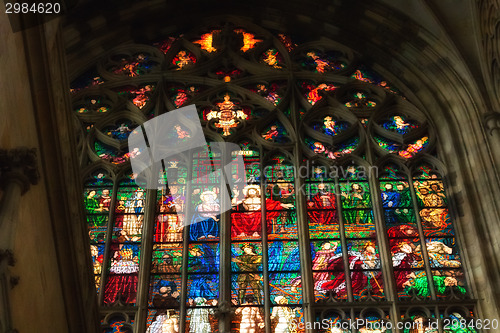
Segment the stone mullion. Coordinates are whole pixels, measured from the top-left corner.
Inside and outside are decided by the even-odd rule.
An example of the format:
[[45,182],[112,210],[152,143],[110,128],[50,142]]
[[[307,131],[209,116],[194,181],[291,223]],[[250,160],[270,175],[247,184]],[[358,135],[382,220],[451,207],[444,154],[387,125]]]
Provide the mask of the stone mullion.
[[[375,222],[376,233],[381,263],[381,268],[384,279],[384,295],[388,301],[393,301],[393,303],[390,311],[392,320],[394,321],[398,319],[398,312],[396,304],[398,299],[394,282],[394,276],[392,258],[388,239],[385,228],[385,222],[382,203],[380,199],[381,195],[378,185],[379,185],[377,178],[378,170],[374,173],[370,169],[369,179],[370,191],[372,199],[372,204]],[[398,332],[397,328],[394,329]]]
[[418,203],[416,193],[412,183],[411,184],[412,178],[410,174],[409,179],[409,187],[416,219],[417,227],[419,235],[419,238],[421,246],[421,251],[424,262],[424,266],[427,277],[427,281],[428,281],[431,298],[434,302],[437,299],[433,281],[432,273],[424,235],[423,228],[419,214],[420,208],[418,207]]
[[262,258],[263,280],[263,295],[264,309],[265,333],[271,333],[270,306],[270,297],[269,274],[268,265],[269,255],[268,250],[267,219],[266,192],[267,180],[265,182],[264,180],[266,176],[265,171],[265,167],[262,162],[263,162],[263,150],[261,147],[260,152],[261,159],[260,168],[260,184],[261,210],[261,221],[262,231],[261,235],[262,239]]
[[[367,174],[370,188],[371,200],[375,226],[377,243],[379,251],[381,263],[381,269],[384,280],[384,288],[383,290],[386,300],[393,302],[390,311],[390,317],[393,322],[399,319],[397,306],[398,298],[396,291],[393,268],[392,256],[386,232],[385,220],[384,217],[378,178],[378,168],[370,168]],[[370,137],[367,133],[365,143],[366,147],[365,149],[369,165],[374,165],[375,157],[371,149]],[[395,332],[399,333],[399,329],[395,328]]]
[[156,207],[155,203],[157,199],[157,190],[148,189],[146,196],[146,208],[143,220],[142,240],[141,253],[142,251],[140,269],[138,280],[137,301],[138,310],[135,318],[136,322],[134,329],[136,333],[144,332],[146,329],[146,324],[148,313],[148,303],[149,285],[151,268],[152,252],[154,232],[156,213]]
[[346,237],[345,232],[345,228],[342,210],[343,212],[340,191],[340,185],[338,181],[338,177],[335,177],[335,192],[336,198],[339,229],[341,244],[343,261],[344,267],[345,279],[347,294],[347,300],[352,303],[354,300],[352,288],[352,284],[350,270],[349,256]]
[[101,276],[100,285],[100,291],[98,295],[98,303],[101,308],[103,306],[104,296],[106,283],[106,279],[108,276],[108,265],[110,265],[110,246],[112,241],[112,237],[114,224],[115,213],[115,209],[119,187],[119,179],[115,178],[113,182],[113,187],[110,205],[110,210],[108,213],[108,221],[107,226],[105,246],[105,250],[103,256],[103,260]]
[[[300,122],[300,114],[297,108],[298,100],[294,83],[293,86],[289,106],[291,110],[292,126],[295,131],[295,137],[296,141],[293,153],[294,158],[293,163],[294,167],[296,202],[297,230],[299,249],[302,290],[303,300],[304,323],[315,321],[314,306],[315,300],[312,273],[312,264],[310,244],[309,230],[306,207],[306,198],[303,190],[305,185],[303,180],[298,173],[297,168],[301,166],[302,154],[299,141],[300,136],[297,132],[298,125]],[[312,330],[306,328],[306,332],[312,332]],[[295,82],[292,77],[290,82]]]
[[[220,222],[219,247],[219,303],[216,312],[219,322],[219,332],[223,333],[227,333],[231,332],[231,313],[231,277],[232,279],[231,265],[231,201],[221,200],[221,206]],[[221,179],[220,198],[224,192],[229,193],[224,177],[223,166],[226,166],[231,160],[230,149],[227,150],[223,149],[221,153],[221,167],[219,170]]]
[[[192,212],[191,207],[191,195],[192,191],[191,186],[192,181],[187,181],[185,190],[184,215],[183,244],[182,255],[181,278],[181,291],[180,300],[179,323],[179,332],[185,332],[187,311],[186,307],[187,301],[187,284],[188,270],[189,248],[189,221],[191,221]],[[193,179],[193,153],[188,150],[187,163],[187,180]],[[164,166],[164,171],[167,172],[167,171]]]

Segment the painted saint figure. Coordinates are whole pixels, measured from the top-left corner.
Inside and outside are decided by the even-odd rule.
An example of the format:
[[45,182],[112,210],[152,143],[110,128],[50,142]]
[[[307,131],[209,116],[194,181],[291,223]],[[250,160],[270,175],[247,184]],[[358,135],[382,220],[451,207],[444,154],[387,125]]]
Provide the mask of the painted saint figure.
[[318,192],[314,195],[308,203],[308,215],[310,223],[314,223],[323,225],[328,224],[333,224],[338,223],[336,200],[335,194],[331,192],[328,188],[328,186],[323,183],[319,183],[317,189],[318,187]]
[[206,239],[216,239],[219,235],[219,227],[218,223],[220,214],[220,207],[217,201],[217,196],[215,192],[210,191],[201,192],[200,198],[202,202],[197,207],[191,223],[189,232],[190,240],[194,241]]
[[247,119],[248,116],[240,109],[237,109],[236,104],[231,101],[228,93],[224,97],[224,101],[216,104],[219,110],[211,110],[207,115],[207,120],[218,119],[218,121],[215,126],[223,129],[223,136],[230,136],[230,129],[238,126],[239,122],[238,119]]
[[292,322],[294,318],[294,311],[289,307],[287,307],[288,301],[285,297],[280,295],[280,296],[275,297],[274,301],[279,305],[274,307],[270,317],[271,321],[276,319],[277,321],[276,327],[274,333],[290,333],[291,331]]
[[[256,185],[248,185],[243,188],[243,192],[245,199],[240,203],[236,203],[236,209],[238,212],[232,214],[232,218],[233,222],[231,228],[232,237],[245,237],[249,236],[254,237],[260,237],[262,232],[261,209],[260,187]],[[294,204],[282,203],[271,198],[266,198],[266,217],[268,233],[272,232],[273,221],[275,221],[280,215],[282,210],[292,208]]]
[[384,208],[384,212],[385,218],[387,224],[397,224],[398,220],[394,209],[399,207],[400,204],[401,194],[393,189],[393,185],[389,183],[384,184],[384,189],[381,193],[382,200],[382,204]]
[[179,303],[178,298],[180,294],[175,283],[162,280],[158,282],[159,286],[159,293],[154,296],[152,301],[153,305],[157,310],[153,321],[145,333],[179,333],[179,316],[175,313],[175,309],[179,307]]
[[245,243],[240,247],[243,252],[244,253],[231,259],[237,265],[240,272],[237,279],[238,289],[238,300],[242,305],[249,286],[251,288],[253,296],[257,298],[257,303],[262,305],[262,284],[261,277],[255,273],[262,264],[262,256],[255,253],[255,248],[253,244]]
[[[190,322],[189,325],[189,333],[207,333],[211,332],[210,319],[210,315],[213,315],[215,312],[213,308],[207,308],[208,304],[206,299],[202,297],[196,297],[194,301],[196,308],[192,308],[187,310],[187,314],[189,317]],[[216,306],[217,302],[215,299],[212,304]]]
[[362,224],[368,222],[368,217],[369,213],[365,209],[369,208],[369,194],[365,192],[363,188],[357,183],[353,183],[351,186],[351,191],[347,192],[342,192],[341,194],[344,199],[343,202],[343,206],[348,209],[343,210],[348,223],[355,224]]
[[249,305],[249,306],[236,308],[235,315],[241,315],[240,328],[239,333],[256,333],[260,329],[264,328],[265,324],[261,312],[259,308],[254,306],[250,306],[254,304],[254,296],[248,295],[245,299],[246,301],[244,305]]

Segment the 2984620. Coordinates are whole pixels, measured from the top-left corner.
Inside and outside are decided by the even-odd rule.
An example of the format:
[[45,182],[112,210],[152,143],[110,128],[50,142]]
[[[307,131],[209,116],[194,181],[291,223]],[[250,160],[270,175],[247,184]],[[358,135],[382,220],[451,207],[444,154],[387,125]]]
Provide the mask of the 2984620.
[[8,14],[16,14],[21,13],[26,14],[30,13],[43,14],[59,14],[61,11],[61,3],[35,3],[19,2],[13,3],[5,2],[5,12]]
[[460,328],[462,330],[467,329],[478,329],[486,331],[491,329],[496,331],[499,327],[499,323],[497,319],[482,319],[480,318],[471,320],[467,320],[463,318],[462,319],[448,318],[444,318],[443,323],[444,329],[456,329]]

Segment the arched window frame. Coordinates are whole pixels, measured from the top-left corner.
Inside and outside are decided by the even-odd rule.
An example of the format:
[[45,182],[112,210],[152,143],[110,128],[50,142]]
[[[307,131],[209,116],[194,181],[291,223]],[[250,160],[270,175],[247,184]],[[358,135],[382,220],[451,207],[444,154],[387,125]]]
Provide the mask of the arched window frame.
[[[292,84],[290,84],[288,88],[286,93],[289,105],[291,117],[291,128],[300,128],[301,117],[299,115],[299,109],[302,102],[302,106],[309,106],[305,100],[299,96],[300,92],[296,85],[294,80],[291,80]],[[107,118],[107,122],[111,122],[111,120],[118,120],[118,118],[126,115],[128,117],[134,117],[138,122],[143,121],[147,121],[148,117],[147,111],[148,112],[154,109],[157,115],[158,110],[164,108],[170,110],[175,106],[166,100],[164,101],[165,105],[160,105],[160,97],[157,102],[154,106],[147,106],[140,116],[138,115],[132,116],[132,113],[129,112],[123,113],[119,115],[117,114],[112,117],[111,116]],[[291,158],[291,159],[296,166],[300,165],[300,161],[299,154],[303,154],[307,148],[301,140],[301,134],[300,130],[297,130],[296,134],[288,147],[293,152]],[[370,176],[368,182],[369,180],[372,195],[373,205],[379,207],[374,209],[376,214],[380,215],[383,210],[380,207],[380,194],[378,188],[378,181],[373,177],[375,176]],[[370,155],[376,153],[377,149],[372,147],[371,136],[367,135],[363,139],[360,145],[361,149],[366,149],[368,159],[371,159]],[[369,86],[364,83],[354,82],[351,88],[360,87],[367,89],[371,89],[380,93],[378,94],[383,94],[381,88],[374,86]],[[264,151],[268,149],[276,149],[276,147],[265,142],[259,142],[258,145],[261,151],[261,156],[265,156]],[[223,88],[214,88],[214,91],[218,91],[229,90],[237,94],[242,92],[238,88],[233,86],[229,89]],[[390,312],[391,316],[393,319],[397,318],[397,310],[394,306],[392,307],[388,306],[387,311]],[[318,156],[314,158],[326,164],[332,164],[332,161],[321,156]],[[330,102],[338,104],[338,101],[331,96],[325,95],[324,97],[324,101]],[[431,141],[429,147],[425,149],[429,151],[433,149],[436,144],[434,141],[436,136],[432,134]],[[82,156],[86,155],[85,150],[89,151],[89,152],[93,150],[92,146],[90,145],[91,141],[88,141],[88,143],[83,149]],[[432,160],[434,164],[439,163],[433,156],[428,155],[424,155],[421,153],[428,161]],[[302,76],[303,78],[307,78],[318,79],[318,75],[312,75],[308,73],[304,73]],[[193,50],[193,52],[198,57],[202,56],[202,51],[194,49],[190,45],[189,50]],[[112,166],[108,163],[104,163],[96,162],[108,168],[112,168],[109,170],[117,170],[118,168]],[[134,80],[129,82],[146,84],[148,80],[140,78],[139,80]],[[160,94],[161,88],[161,83],[160,83],[157,88],[152,99],[155,99],[156,95]],[[258,134],[254,129],[254,133],[250,135],[257,140],[260,140]],[[379,223],[378,228],[382,228],[380,221],[383,221],[383,217],[380,216],[375,220],[379,219]],[[91,158],[94,162],[99,159],[96,159],[97,155],[90,154]],[[309,47],[316,47],[320,45],[320,44],[311,43]],[[183,41],[181,45],[187,48],[187,41]],[[98,65],[98,71],[102,71],[103,69],[102,65]],[[296,75],[296,80],[301,80],[301,75]],[[234,136],[236,141],[240,135],[238,133]],[[301,180],[296,178],[296,183],[301,184]],[[302,205],[297,205],[297,210],[301,210]],[[391,266],[386,264],[391,260],[385,259],[386,265],[382,266]],[[188,68],[184,74],[185,76],[189,75]],[[427,129],[432,133],[432,127],[428,126]],[[263,74],[261,80],[267,77],[271,77]],[[148,199],[153,197],[151,193],[148,193]],[[475,302],[471,301],[470,306],[473,307]],[[286,59],[291,65],[292,59]],[[305,241],[299,241],[304,247]],[[141,296],[142,302],[144,302],[145,296]],[[176,77],[181,78],[183,77],[182,73]],[[119,85],[121,85],[128,80],[123,80]],[[282,103],[286,104],[287,100],[285,98]],[[110,80],[116,79],[109,75]],[[314,316],[310,311],[308,316]],[[112,84],[107,87],[112,88],[114,87]],[[310,272],[308,269],[308,271],[304,268],[305,273]],[[384,271],[386,271],[386,276],[388,275],[387,270],[383,268]],[[393,96],[388,98],[397,98],[392,95],[387,96]],[[453,202],[449,207],[454,207]],[[274,39],[274,43],[276,43],[278,39]],[[334,45],[334,43],[326,43],[330,45]],[[444,173],[442,177],[446,177],[446,173]],[[106,81],[106,77],[104,74],[103,77]],[[247,135],[250,133],[247,132],[243,135]],[[309,295],[310,300],[314,299]],[[280,115],[278,118],[285,117]],[[299,102],[294,102],[298,100],[302,100]],[[82,157],[82,160],[85,160],[85,157]],[[158,53],[155,49],[154,53]],[[93,91],[101,91],[100,89]],[[336,92],[336,93],[340,94],[342,92]],[[402,99],[402,103],[406,103]],[[361,133],[365,133],[364,129]],[[304,203],[304,199],[302,199],[302,203]],[[144,251],[144,255],[148,252]],[[350,158],[346,158],[345,162],[346,161]],[[353,57],[355,56],[352,54],[350,55]],[[304,154],[307,156],[308,152]],[[301,213],[304,215],[305,211]],[[96,134],[95,137],[99,137]],[[411,176],[409,181],[411,182]],[[302,227],[304,224],[302,221]],[[349,277],[349,274],[345,275]],[[141,313],[140,316],[144,316]],[[280,47],[283,49],[283,46]],[[307,263],[307,260],[304,262]],[[118,49],[115,51],[119,51]],[[166,82],[162,80],[162,82]],[[117,82],[116,86],[118,86]],[[406,111],[410,113],[410,111]],[[104,125],[100,126],[103,127]]]

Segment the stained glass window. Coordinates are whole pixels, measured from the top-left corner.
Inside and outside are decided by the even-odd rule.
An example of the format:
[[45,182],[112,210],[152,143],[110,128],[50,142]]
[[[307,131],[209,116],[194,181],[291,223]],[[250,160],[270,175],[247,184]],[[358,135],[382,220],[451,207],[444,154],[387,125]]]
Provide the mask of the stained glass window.
[[[446,169],[440,164],[435,133],[422,112],[404,95],[405,87],[397,87],[374,69],[360,63],[360,55],[330,40],[300,43],[292,36],[230,22],[172,36],[165,36],[148,45],[138,44],[112,52],[72,81],[73,115],[80,120],[81,164],[85,177],[83,196],[94,281],[102,309],[103,332],[149,332],[303,332],[311,322],[324,320],[331,326],[315,328],[320,332],[348,332],[339,324],[360,320],[359,331],[375,332],[375,327],[400,321],[410,324],[421,323],[429,333],[437,321],[475,318],[475,303],[464,272],[460,240],[453,226],[454,203],[447,190]],[[127,139],[134,129],[165,113],[190,104],[195,104],[207,142],[232,142],[240,147],[232,155],[242,157],[244,167],[232,165],[231,186],[220,185],[225,160],[215,144],[163,162],[156,189],[146,189],[136,184],[129,160],[148,151],[127,148]],[[179,124],[164,136],[189,140],[191,131],[187,124]],[[226,191],[231,197],[224,212]],[[446,332],[460,332],[451,325]]]

